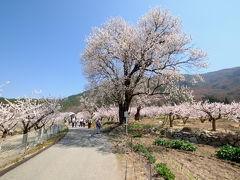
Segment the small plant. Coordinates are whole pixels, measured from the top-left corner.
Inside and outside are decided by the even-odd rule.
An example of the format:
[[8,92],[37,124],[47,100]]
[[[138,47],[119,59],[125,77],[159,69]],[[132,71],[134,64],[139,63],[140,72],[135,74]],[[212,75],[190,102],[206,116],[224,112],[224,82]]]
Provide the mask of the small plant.
[[138,151],[142,152],[145,156],[146,157],[148,158],[151,163],[155,163],[156,161],[156,160],[155,156],[154,156],[144,148],[144,146],[140,144],[136,145],[133,147],[134,151]]
[[191,143],[187,141],[179,140],[168,141],[160,138],[159,138],[154,141],[154,145],[158,145],[158,146],[160,145],[175,149],[179,149],[187,151],[195,151],[197,149],[196,146],[195,146]]
[[134,145],[130,142],[128,142],[128,146],[131,147]]
[[135,123],[132,125],[133,129],[141,129],[142,127],[142,125],[137,123]]
[[170,142],[161,138],[159,138],[155,140],[153,144],[155,145],[159,145],[157,146],[162,145],[168,147],[170,147]]
[[171,147],[175,149],[179,149],[189,151],[195,151],[197,149],[196,146],[195,146],[191,143],[187,141],[179,140],[175,140],[171,142]]
[[225,159],[239,163],[240,163],[240,148],[236,147],[233,147],[227,144],[227,145],[220,147],[220,149],[216,151],[217,155],[217,157],[221,159]]
[[173,180],[175,179],[175,175],[170,171],[171,170],[167,168],[165,163],[159,163],[155,165],[156,170],[158,174],[159,174],[166,180]]
[[142,137],[142,133],[140,132],[136,132],[133,136],[134,138],[138,137]]

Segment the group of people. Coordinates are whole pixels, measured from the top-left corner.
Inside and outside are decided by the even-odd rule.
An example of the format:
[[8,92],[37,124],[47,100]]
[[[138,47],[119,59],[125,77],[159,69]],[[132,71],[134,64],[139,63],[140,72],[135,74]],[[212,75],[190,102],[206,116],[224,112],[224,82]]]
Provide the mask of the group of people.
[[[87,124],[89,129],[91,128],[92,124],[92,119],[90,118],[86,120],[85,120],[82,118],[79,119],[79,125],[78,123],[78,119],[77,119],[75,114],[71,114],[69,118],[66,118],[65,116],[64,120],[65,124],[68,120],[68,125],[70,125],[71,123],[72,127],[77,127],[77,126],[81,127],[85,127],[86,126],[86,122]],[[101,120],[99,119],[96,120],[96,124],[97,132],[95,133],[99,134],[100,133],[101,125]]]

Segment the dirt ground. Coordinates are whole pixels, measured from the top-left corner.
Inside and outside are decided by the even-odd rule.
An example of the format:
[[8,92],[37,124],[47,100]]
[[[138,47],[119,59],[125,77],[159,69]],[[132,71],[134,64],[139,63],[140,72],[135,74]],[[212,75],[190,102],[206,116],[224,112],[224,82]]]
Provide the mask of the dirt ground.
[[[215,180],[227,179],[232,180],[240,180],[240,164],[224,160],[218,159],[216,156],[216,151],[218,147],[200,144],[194,144],[198,149],[194,152],[189,152],[181,150],[172,149],[161,146],[153,145],[154,140],[159,137],[155,135],[150,135],[150,133],[143,133],[143,136],[139,138],[130,138],[132,133],[126,138],[124,126],[118,126],[115,124],[110,125],[106,125],[104,128],[109,129],[105,132],[111,140],[113,145],[113,150],[118,154],[118,158],[122,168],[123,173],[125,173],[126,179],[132,180],[139,179],[139,180],[146,179],[150,179],[150,165],[148,161],[142,153],[132,151],[131,146],[129,146],[130,141],[133,145],[140,144],[144,145],[156,158],[157,160],[155,164],[162,162],[166,163],[168,168],[175,174],[175,179],[178,180],[198,179]],[[221,120],[217,122],[217,131],[228,132],[230,131],[239,132],[239,128],[237,123]],[[203,123],[199,122],[192,122],[185,125],[189,127],[201,130],[211,130],[211,123],[207,122]],[[136,123],[144,125],[149,125],[157,126],[160,120],[146,119]],[[151,166],[152,175],[153,179],[162,179],[157,174],[154,168],[154,165]],[[180,122],[175,121],[175,128],[181,128],[185,126]]]
[[[174,120],[173,123],[173,128],[181,129],[184,127],[190,127],[194,130],[212,130],[212,123],[208,121],[206,121],[203,123],[202,124],[200,120],[190,120],[189,119],[185,125],[182,120]],[[217,120],[216,123],[217,132],[225,132],[223,133],[232,132],[236,132],[240,133],[240,123],[238,123],[234,121],[229,120],[225,120],[219,119],[221,120]],[[137,122],[141,124],[146,124],[159,125],[159,121],[165,121],[162,119],[144,118],[141,120]],[[167,122],[165,125],[165,127],[169,127],[169,123]],[[131,119],[132,123],[134,120]]]

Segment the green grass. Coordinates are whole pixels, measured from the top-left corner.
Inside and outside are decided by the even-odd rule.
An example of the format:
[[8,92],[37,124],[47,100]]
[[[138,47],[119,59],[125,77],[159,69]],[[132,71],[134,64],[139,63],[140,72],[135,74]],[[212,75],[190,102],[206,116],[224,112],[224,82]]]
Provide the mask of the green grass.
[[138,137],[142,137],[142,133],[141,132],[137,132],[131,137],[137,138]]

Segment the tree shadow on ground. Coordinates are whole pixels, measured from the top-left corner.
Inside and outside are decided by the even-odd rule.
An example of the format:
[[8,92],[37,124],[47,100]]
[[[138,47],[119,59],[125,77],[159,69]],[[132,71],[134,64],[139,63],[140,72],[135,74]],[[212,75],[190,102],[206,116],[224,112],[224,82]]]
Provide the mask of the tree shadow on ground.
[[111,149],[111,145],[110,143],[104,135],[100,134],[96,134],[96,130],[84,128],[75,127],[77,128],[69,128],[69,130],[65,137],[57,143],[56,144],[57,147],[66,148],[73,147],[92,148],[96,148],[97,150],[98,151],[102,153],[112,153]]

